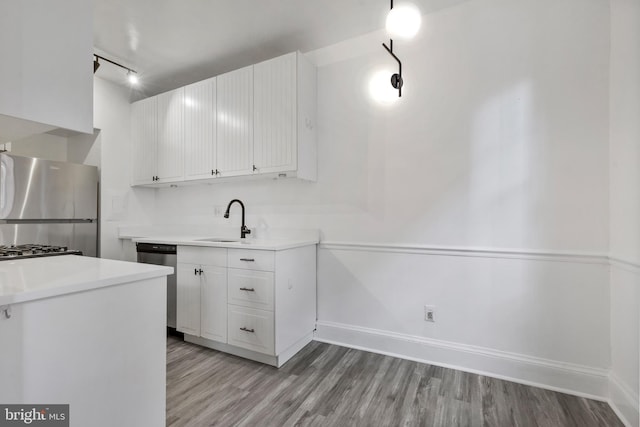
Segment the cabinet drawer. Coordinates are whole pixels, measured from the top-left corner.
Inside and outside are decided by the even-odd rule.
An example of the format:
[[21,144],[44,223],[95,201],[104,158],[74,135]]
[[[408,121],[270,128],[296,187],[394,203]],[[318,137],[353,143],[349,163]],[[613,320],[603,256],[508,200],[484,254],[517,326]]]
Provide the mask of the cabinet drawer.
[[228,304],[228,344],[265,354],[274,355],[274,317],[273,312],[242,307]]
[[228,268],[228,303],[236,305],[265,310],[273,310],[274,290],[274,273],[272,272]]
[[231,249],[228,249],[228,266],[234,268],[255,270],[268,271],[274,271],[275,261],[274,251],[264,250]]
[[177,251],[177,263],[187,263],[223,267],[227,267],[227,249],[225,248],[199,247],[193,246],[178,246]]

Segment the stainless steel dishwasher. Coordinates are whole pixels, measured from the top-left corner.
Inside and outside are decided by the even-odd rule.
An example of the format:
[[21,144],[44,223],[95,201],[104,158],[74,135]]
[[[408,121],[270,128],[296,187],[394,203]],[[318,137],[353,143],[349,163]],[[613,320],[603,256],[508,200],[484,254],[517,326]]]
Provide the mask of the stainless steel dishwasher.
[[148,243],[137,243],[137,262],[143,263],[174,267],[174,273],[167,277],[167,326],[175,331],[176,325],[176,311],[177,291],[176,278],[177,256],[177,245]]

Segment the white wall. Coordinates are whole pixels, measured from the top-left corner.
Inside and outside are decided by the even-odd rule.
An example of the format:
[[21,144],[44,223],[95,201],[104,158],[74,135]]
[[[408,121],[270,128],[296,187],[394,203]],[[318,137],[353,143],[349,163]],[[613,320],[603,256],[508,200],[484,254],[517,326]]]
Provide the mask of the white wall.
[[154,195],[151,189],[138,188],[134,189],[130,187],[131,155],[129,91],[120,86],[96,77],[94,81],[94,127],[100,130],[95,143],[101,149],[101,254],[103,258],[135,260],[135,252],[122,241],[118,239],[118,226],[130,224],[148,224],[154,208]]
[[611,390],[613,403],[630,425],[640,426],[639,402],[640,326],[640,120],[640,0],[611,0],[611,81],[610,182],[610,248],[613,261],[611,271],[611,329],[612,361]]
[[67,161],[74,163],[77,163],[96,166],[100,172],[101,164],[101,150],[99,134],[100,130],[94,130],[94,134],[84,134],[74,135],[67,138]]
[[[225,220],[213,213],[236,196],[246,203],[248,225],[260,228],[320,228],[324,243],[319,253],[319,338],[476,370],[606,398],[609,363],[608,198],[609,5],[606,0],[488,0],[469,2],[425,17],[423,34],[411,42],[396,42],[396,51],[404,63],[405,89],[402,100],[389,108],[373,104],[367,94],[368,75],[379,66],[395,66],[380,44],[386,37],[378,32],[314,52],[318,62],[318,91],[319,177],[317,183],[283,180],[158,189],[154,224],[238,225],[238,219]],[[423,321],[423,304],[436,305],[438,320],[434,326]]]
[[39,134],[11,142],[11,153],[22,156],[39,158],[58,161],[67,161],[68,153],[67,138],[59,136],[47,134]]

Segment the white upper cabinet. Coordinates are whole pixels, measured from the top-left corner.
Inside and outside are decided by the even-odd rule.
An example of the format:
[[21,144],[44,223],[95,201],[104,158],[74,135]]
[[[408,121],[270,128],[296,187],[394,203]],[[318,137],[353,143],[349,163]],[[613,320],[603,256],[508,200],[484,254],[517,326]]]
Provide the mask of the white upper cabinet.
[[254,65],[254,162],[258,173],[266,173],[295,170],[297,166],[296,120],[296,52]]
[[84,0],[67,0],[49,1],[22,0],[0,2],[0,51],[2,55],[0,66],[0,143],[59,128],[86,133],[93,133],[93,75],[92,68],[93,38],[93,2]]
[[155,182],[156,168],[157,116],[157,97],[152,97],[133,103],[131,107],[132,117],[132,125],[131,130],[132,138],[133,160],[132,181],[133,185],[140,185],[149,184]]
[[185,163],[184,175],[186,180],[209,178],[217,176],[216,151],[216,77],[185,86],[185,145],[184,149]]
[[161,182],[169,182],[182,181],[184,174],[184,139],[185,135],[184,118],[185,102],[184,98],[185,88],[179,88],[172,91],[160,94],[157,98],[158,110],[157,166],[156,181]]
[[296,52],[234,71],[135,103],[132,107],[132,123],[135,159],[132,185],[155,185],[194,180],[221,180],[225,178],[242,176],[295,177],[313,181],[317,179],[316,101],[316,68],[303,54]]
[[136,102],[132,104],[132,114],[131,131],[133,148],[132,185],[141,185],[182,181],[184,176],[184,87]]
[[242,175],[248,175],[252,173],[253,141],[253,65],[217,77],[217,158],[218,168],[222,177]]
[[265,174],[285,172],[307,180],[315,180],[317,175],[315,122],[316,112],[316,69],[301,53],[295,52],[254,65],[254,161],[256,173]]

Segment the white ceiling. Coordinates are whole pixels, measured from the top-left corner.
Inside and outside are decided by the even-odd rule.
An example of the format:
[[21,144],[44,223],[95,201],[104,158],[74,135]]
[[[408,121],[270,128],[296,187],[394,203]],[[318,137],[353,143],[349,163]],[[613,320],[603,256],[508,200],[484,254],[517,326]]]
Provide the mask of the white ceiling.
[[[307,52],[384,27],[384,19],[390,3],[384,0],[95,0],[94,23],[94,44],[96,52],[138,71],[141,78],[141,93],[133,94],[134,99],[156,94],[295,50]],[[468,0],[412,0],[424,15]],[[95,75],[123,83],[125,71],[104,62]]]

